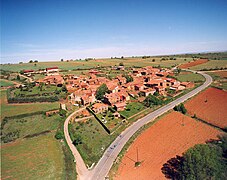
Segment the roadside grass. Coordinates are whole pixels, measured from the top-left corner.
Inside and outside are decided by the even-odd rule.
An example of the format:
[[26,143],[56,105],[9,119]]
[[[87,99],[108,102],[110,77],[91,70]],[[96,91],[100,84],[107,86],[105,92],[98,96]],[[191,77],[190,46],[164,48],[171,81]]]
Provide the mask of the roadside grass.
[[[2,124],[2,128],[1,137],[2,138],[5,140],[15,140],[19,138],[25,138],[25,137],[30,135],[31,137],[32,135],[36,136],[36,134],[43,133],[47,133],[58,128],[61,118],[59,115],[54,115],[50,117],[46,117],[46,116],[42,114],[37,114],[39,115],[35,115],[19,118],[8,119],[7,118],[6,123]],[[12,135],[10,135],[10,133],[14,133],[18,134],[14,136]]]
[[128,118],[138,113],[144,109],[145,108],[143,104],[139,102],[132,102],[127,105],[125,110],[120,112],[121,114],[127,118]]
[[4,117],[8,117],[22,114],[31,113],[39,111],[46,111],[54,109],[58,109],[59,107],[59,102],[47,103],[32,103],[14,104],[9,104],[7,103],[6,90],[2,90],[0,91],[1,103],[0,113],[1,115],[1,121]]
[[5,87],[12,86],[15,84],[11,81],[5,80],[4,79],[0,79],[0,87]]
[[49,134],[23,140],[22,139],[15,142],[2,145],[1,150],[1,179],[20,179],[22,180],[27,179],[64,179],[64,157],[61,146],[61,142],[57,141],[54,137],[54,133],[49,133]]
[[[144,59],[140,57],[136,58],[126,57],[122,59],[121,58],[113,59],[108,58],[104,59],[99,59],[86,61],[82,60],[76,61],[63,62],[59,61],[45,62],[32,63],[12,64],[4,64],[0,66],[0,69],[7,71],[19,72],[19,71],[27,69],[34,69],[32,70],[44,69],[48,67],[58,66],[61,70],[69,70],[84,69],[93,68],[99,66],[112,66],[119,65],[119,63],[123,62],[125,66],[130,67],[136,66],[137,64],[142,67],[143,66],[156,66],[169,67],[173,66],[190,61],[193,59],[191,58],[178,58],[175,60],[164,60],[166,61],[161,60],[161,57],[152,57]],[[155,59],[154,63],[153,59]]]
[[75,140],[76,137],[81,137],[82,139],[82,144],[77,145],[76,147],[80,153],[85,163],[90,167],[93,163],[97,163],[102,156],[105,150],[118,135],[122,130],[121,126],[118,131],[110,135],[107,134],[107,133],[95,118],[91,118],[90,120],[87,120],[83,122],[76,122],[72,123],[69,125],[69,129],[70,135],[72,140]]
[[207,69],[210,70],[208,69],[219,68],[227,68],[227,60],[211,60],[206,63],[195,66],[194,66],[188,69],[197,70]]
[[201,74],[195,73],[190,72],[184,73],[184,71],[182,72],[178,75],[173,76],[179,81],[183,82],[187,81],[194,82],[200,82],[205,81],[205,79]]

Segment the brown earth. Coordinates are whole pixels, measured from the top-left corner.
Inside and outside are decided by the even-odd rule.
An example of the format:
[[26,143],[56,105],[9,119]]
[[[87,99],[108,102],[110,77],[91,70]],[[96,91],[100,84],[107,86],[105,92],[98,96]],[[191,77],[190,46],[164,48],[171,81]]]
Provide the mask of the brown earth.
[[186,63],[179,66],[179,68],[184,68],[184,69],[194,66],[208,62],[208,60],[206,59],[199,59],[199,60],[188,62],[190,63]]
[[227,71],[217,71],[213,73],[215,73],[215,74],[221,77],[226,78],[227,78]]
[[[171,112],[165,116],[160,120],[153,125],[138,137],[129,148],[122,160],[119,166],[116,177],[113,179],[120,180],[156,180],[165,179],[164,173],[162,175],[161,169],[164,163],[171,158],[175,157],[176,155],[180,155],[188,149],[196,144],[205,143],[206,140],[215,139],[220,132],[218,130],[196,120],[177,112]],[[137,161],[137,147],[138,149],[138,159],[142,162],[139,167],[135,167],[135,161]]]
[[196,114],[197,117],[210,123],[214,125],[218,126],[222,128],[227,127],[227,112],[226,114],[227,106],[227,92],[216,88],[210,88],[202,92],[197,96],[190,100],[185,104],[186,109],[187,109],[189,114],[192,115]]

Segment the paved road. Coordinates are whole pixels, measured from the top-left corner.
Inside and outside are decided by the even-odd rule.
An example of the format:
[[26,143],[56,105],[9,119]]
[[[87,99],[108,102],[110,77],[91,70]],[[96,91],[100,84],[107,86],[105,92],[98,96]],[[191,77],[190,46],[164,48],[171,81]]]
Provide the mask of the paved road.
[[192,97],[207,87],[212,83],[212,78],[208,75],[202,72],[198,72],[204,76],[206,80],[204,84],[172,102],[147,115],[136,122],[129,127],[117,137],[114,141],[105,152],[103,156],[93,170],[89,172],[88,176],[84,179],[89,180],[104,180],[108,173],[111,168],[114,161],[117,157],[119,153],[122,149],[126,143],[135,132],[144,125],[148,123],[149,122],[154,121],[157,117],[170,110],[175,106],[183,102]]
[[[67,142],[77,162],[76,169],[77,167],[78,178],[81,180],[104,180],[112,166],[113,163],[124,146],[133,134],[141,127],[149,122],[153,121],[159,116],[170,110],[175,106],[187,100],[195,95],[207,87],[212,83],[212,78],[208,75],[202,72],[198,72],[201,74],[205,77],[206,80],[204,84],[195,89],[183,96],[164,106],[156,110],[134,123],[120,134],[106,150],[96,166],[92,170],[88,170],[85,165],[83,160],[74,145],[73,145],[68,132],[68,123],[70,119],[76,112],[75,112],[68,117],[65,122],[64,127],[64,131]],[[191,71],[194,72],[196,71]]]

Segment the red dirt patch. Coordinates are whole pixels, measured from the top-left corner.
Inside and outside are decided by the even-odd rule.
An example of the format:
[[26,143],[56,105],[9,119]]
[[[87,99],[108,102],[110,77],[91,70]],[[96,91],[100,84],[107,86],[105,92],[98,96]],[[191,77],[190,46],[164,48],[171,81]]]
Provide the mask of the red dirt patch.
[[206,59],[200,59],[195,61],[194,61],[184,64],[183,64],[178,67],[182,68],[186,68],[184,69],[194,66],[208,62],[208,60]]
[[[196,144],[200,144],[210,139],[215,139],[220,132],[216,129],[182,114],[177,112],[172,112],[165,116],[139,136],[130,147],[127,152],[123,158],[117,173],[115,179],[120,180],[134,180],[141,179],[139,180],[156,179],[165,179],[164,173],[162,175],[161,169],[164,163],[171,158],[177,156],[175,155],[180,155],[188,149]],[[137,153],[137,147],[138,151],[139,161],[143,161],[139,167],[135,167],[135,164],[130,158],[136,161]]]
[[227,112],[226,114],[227,106],[227,92],[224,91],[216,88],[210,88],[204,91],[194,98],[188,101],[185,105],[186,109],[187,109],[189,114],[192,115],[196,114],[197,117],[222,128],[227,127]]
[[217,71],[213,73],[215,73],[215,74],[221,77],[226,78],[227,78],[227,71]]

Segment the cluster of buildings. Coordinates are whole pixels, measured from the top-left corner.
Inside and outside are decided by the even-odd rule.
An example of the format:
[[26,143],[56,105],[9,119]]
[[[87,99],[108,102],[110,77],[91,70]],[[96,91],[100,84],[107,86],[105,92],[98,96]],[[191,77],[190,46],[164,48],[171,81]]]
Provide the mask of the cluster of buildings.
[[[174,74],[171,70],[167,69],[159,69],[150,66],[138,69],[134,69],[131,73],[127,74],[133,78],[133,82],[127,82],[127,78],[122,75],[118,75],[115,79],[110,80],[105,77],[99,77],[94,73],[89,73],[89,76],[81,75],[82,76],[68,75],[64,77],[67,89],[70,94],[69,97],[71,104],[80,104],[85,106],[93,103],[92,111],[98,112],[102,112],[107,110],[109,106],[114,107],[118,111],[124,110],[127,104],[131,97],[147,96],[156,92],[164,96],[168,95],[167,94],[167,89],[171,89],[177,91],[182,90],[186,88],[192,88],[193,84],[189,82],[180,82],[172,78],[169,78],[166,76]],[[108,88],[109,92],[104,95],[103,102],[97,101],[96,96],[97,89],[103,84],[106,84]]]
[[[114,107],[118,111],[124,110],[128,101],[130,100],[130,97],[137,97],[141,96],[145,97],[156,92],[164,96],[168,95],[167,89],[171,89],[176,91],[182,90],[186,88],[191,88],[195,85],[190,82],[180,82],[175,79],[169,77],[168,75],[173,75],[172,71],[168,69],[164,69],[154,68],[150,66],[146,66],[148,67],[132,69],[132,71],[128,73],[128,76],[132,76],[133,81],[128,83],[126,77],[120,74],[114,79],[111,80],[105,77],[98,77],[99,71],[95,70],[90,70],[88,75],[82,75],[78,76],[74,75],[59,75],[57,67],[51,68],[47,68],[45,71],[47,76],[43,79],[36,81],[37,84],[41,83],[54,85],[59,86],[66,85],[66,88],[69,94],[69,100],[72,104],[76,104],[85,106],[88,105],[93,104],[92,111],[99,113],[107,110],[109,106]],[[96,100],[96,96],[97,90],[102,84],[106,84],[108,88],[109,92],[105,94],[102,102]]]
[[59,68],[57,67],[49,67],[49,68],[37,70],[25,70],[24,69],[23,74],[29,77],[30,76],[32,76],[32,74],[46,74],[47,76],[58,75],[59,75]]

